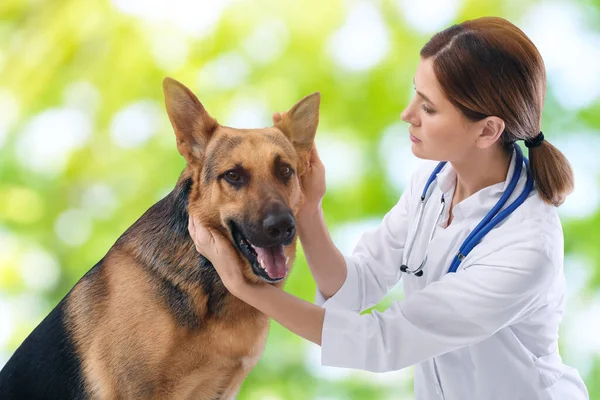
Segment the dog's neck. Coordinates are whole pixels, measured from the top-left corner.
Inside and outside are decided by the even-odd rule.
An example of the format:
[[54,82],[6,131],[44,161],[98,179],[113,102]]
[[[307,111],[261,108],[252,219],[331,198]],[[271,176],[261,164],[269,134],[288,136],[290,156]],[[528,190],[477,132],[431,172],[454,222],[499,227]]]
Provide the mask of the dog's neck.
[[[224,286],[218,274],[210,262],[197,252],[188,231],[188,202],[193,183],[192,177],[186,176],[185,171],[172,192],[155,204],[126,231],[115,243],[115,247],[133,255],[137,262],[145,267],[151,279],[157,280],[160,297],[173,312],[180,323],[191,328],[196,328],[203,318],[214,316],[218,317],[220,313],[225,312],[224,307],[230,294]],[[200,290],[209,298],[206,306],[202,307],[204,315],[200,315],[194,304],[194,297]]]

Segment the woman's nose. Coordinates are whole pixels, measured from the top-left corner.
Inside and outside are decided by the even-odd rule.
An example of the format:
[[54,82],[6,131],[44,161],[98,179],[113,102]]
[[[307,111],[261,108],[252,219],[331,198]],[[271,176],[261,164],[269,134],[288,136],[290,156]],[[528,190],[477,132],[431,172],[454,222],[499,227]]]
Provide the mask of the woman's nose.
[[408,106],[401,112],[400,116],[402,121],[409,123],[414,125],[416,121],[415,120],[414,116],[411,111],[410,108],[410,104],[409,106]]
[[418,119],[414,112],[413,111],[413,102],[411,101],[401,113],[400,116],[402,121],[409,123],[413,125],[418,125]]
[[402,121],[406,122],[410,122],[408,120],[408,107],[402,111],[400,115]]

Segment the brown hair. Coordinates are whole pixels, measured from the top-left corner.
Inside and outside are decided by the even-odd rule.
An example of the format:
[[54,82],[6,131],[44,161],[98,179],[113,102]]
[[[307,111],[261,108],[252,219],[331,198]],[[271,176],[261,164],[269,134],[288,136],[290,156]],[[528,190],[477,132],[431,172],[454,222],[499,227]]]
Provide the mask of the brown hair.
[[[436,34],[425,44],[420,53],[422,58],[433,58],[434,72],[446,96],[467,118],[477,121],[489,116],[497,116],[505,121],[505,129],[501,136],[502,143],[507,147],[518,140],[533,140],[540,132],[542,112],[546,89],[546,76],[544,62],[538,50],[530,39],[517,27],[505,19],[497,17],[484,17],[452,26]],[[563,203],[567,195],[573,191],[574,180],[570,163],[560,151],[545,139],[540,146],[529,149],[531,171],[538,190],[545,202],[557,206]]]

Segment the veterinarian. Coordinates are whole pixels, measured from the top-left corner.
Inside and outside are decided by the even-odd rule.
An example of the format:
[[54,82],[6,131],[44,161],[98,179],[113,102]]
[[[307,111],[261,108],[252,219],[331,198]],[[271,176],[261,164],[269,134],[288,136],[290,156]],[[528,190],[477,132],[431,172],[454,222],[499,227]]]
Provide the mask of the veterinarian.
[[[213,263],[228,290],[299,335],[321,346],[323,365],[375,371],[391,371],[414,365],[416,399],[488,400],[493,399],[588,399],[586,387],[576,370],[563,364],[558,349],[559,326],[564,308],[563,233],[556,209],[573,189],[573,175],[567,159],[542,135],[541,120],[546,87],[545,66],[537,49],[522,31],[502,18],[482,18],[457,24],[433,36],[422,49],[414,80],[416,94],[400,117],[408,124],[413,155],[426,161],[414,174],[398,203],[386,214],[378,229],[363,234],[352,255],[343,256],[333,243],[323,218],[321,202],[326,190],[325,169],[314,147],[308,172],[301,177],[306,199],[296,221],[305,256],[318,288],[316,306],[269,284],[250,284],[242,277],[240,260],[228,239],[191,221],[190,230],[198,250]],[[402,278],[405,298],[392,304],[385,312],[359,313],[377,304]],[[524,139],[526,154],[514,143]]]

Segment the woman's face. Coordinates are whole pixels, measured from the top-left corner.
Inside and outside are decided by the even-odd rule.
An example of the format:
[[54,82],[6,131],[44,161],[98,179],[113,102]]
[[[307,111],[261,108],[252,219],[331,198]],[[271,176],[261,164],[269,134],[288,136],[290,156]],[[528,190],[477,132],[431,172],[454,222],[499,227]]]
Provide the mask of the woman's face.
[[442,91],[433,69],[433,59],[420,59],[415,75],[414,82],[416,94],[401,115],[401,119],[410,124],[409,130],[413,154],[419,158],[440,161],[462,161],[477,147],[477,142],[481,132],[481,122],[473,122],[468,119],[450,102]]

